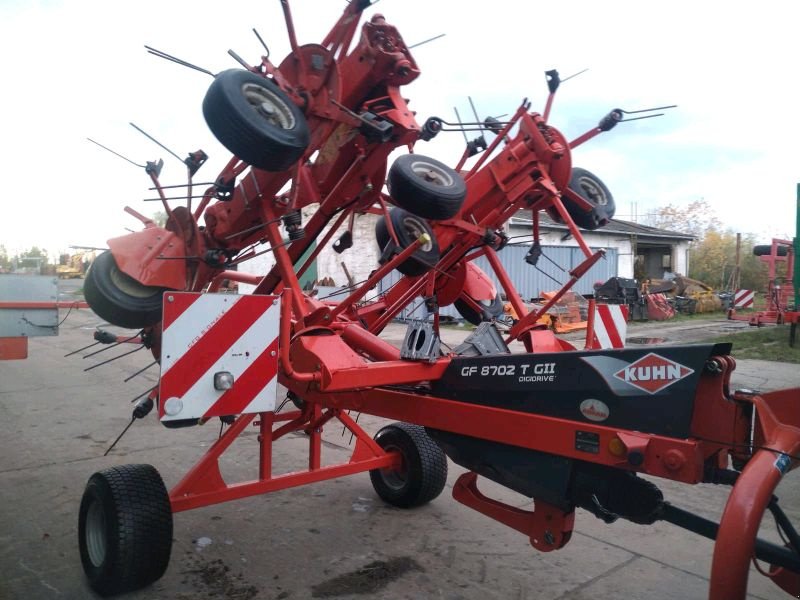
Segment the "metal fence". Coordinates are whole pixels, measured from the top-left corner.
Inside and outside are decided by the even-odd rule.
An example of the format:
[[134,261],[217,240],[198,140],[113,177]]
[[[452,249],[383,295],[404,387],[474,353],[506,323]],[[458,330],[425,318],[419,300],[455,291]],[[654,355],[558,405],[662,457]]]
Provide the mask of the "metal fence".
[[[529,265],[524,259],[529,249],[529,245],[510,245],[501,250],[498,255],[511,280],[524,300],[540,297],[541,293],[560,289],[569,279],[568,272],[585,259],[579,247],[555,246],[542,246],[542,254],[536,266]],[[572,289],[581,294],[593,294],[593,284],[597,281],[604,282],[618,273],[618,252],[616,248],[607,248],[605,258],[599,261],[578,281]],[[399,314],[398,319],[423,318],[427,313],[419,297]],[[473,262],[484,271],[494,281],[499,291],[503,290],[485,257],[480,257]],[[401,276],[396,270],[379,282],[378,291],[383,292],[396,283]],[[456,318],[461,317],[452,305],[440,309],[440,315]]]

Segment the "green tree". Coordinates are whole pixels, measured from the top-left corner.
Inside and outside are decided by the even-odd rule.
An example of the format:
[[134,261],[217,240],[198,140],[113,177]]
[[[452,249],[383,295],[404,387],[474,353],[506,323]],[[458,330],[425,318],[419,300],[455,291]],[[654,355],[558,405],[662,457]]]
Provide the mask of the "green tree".
[[708,230],[721,230],[721,223],[714,210],[703,198],[692,202],[685,207],[680,207],[670,204],[657,209],[652,225],[659,228],[693,235],[700,240]]
[[[657,210],[653,220],[654,226],[664,229],[693,235],[696,239],[690,244],[688,277],[702,281],[718,289],[727,289],[732,282],[731,277],[736,267],[736,233],[728,229],[723,229],[720,220],[711,206],[705,200],[699,199],[682,208],[671,204]],[[761,291],[765,290],[767,285],[767,267],[751,252],[758,240],[751,234],[743,234],[741,242],[739,287]]]
[[11,263],[7,250],[4,245],[0,244],[0,270],[7,271],[10,269]]
[[40,273],[45,274],[47,273],[48,261],[48,255],[46,250],[33,245],[30,249],[15,256],[12,262],[15,264],[18,269],[22,268],[29,269],[39,269]]
[[[724,231],[708,230],[704,236],[693,244],[690,250],[690,263],[689,276],[704,282],[718,289],[728,289],[736,264],[736,234],[729,230]],[[757,241],[752,234],[743,234],[741,242],[739,288],[764,291],[767,284],[767,267],[751,252]]]

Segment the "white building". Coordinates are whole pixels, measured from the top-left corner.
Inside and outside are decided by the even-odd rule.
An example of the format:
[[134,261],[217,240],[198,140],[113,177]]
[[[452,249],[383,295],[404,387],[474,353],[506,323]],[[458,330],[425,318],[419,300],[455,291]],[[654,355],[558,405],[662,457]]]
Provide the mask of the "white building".
[[[688,244],[694,239],[691,235],[664,230],[619,220],[613,220],[606,227],[590,232],[582,232],[589,248],[606,250],[606,260],[597,264],[574,290],[582,293],[592,293],[592,283],[614,276],[629,278],[661,278],[665,272],[688,273]],[[545,258],[533,267],[524,262],[524,255],[532,240],[532,224],[530,211],[521,211],[507,223],[506,230],[512,244],[500,253],[500,257],[523,297],[536,297],[543,291],[555,289],[569,277],[565,274],[583,259],[577,244],[565,225],[552,222],[545,213],[540,213],[540,238]],[[374,232],[377,215],[365,214],[356,216],[353,227],[353,246],[339,255],[330,245],[321,251],[314,264],[301,282],[331,278],[337,287],[349,285],[344,265],[355,283],[364,280],[377,267],[380,254]],[[272,253],[267,253],[240,265],[240,271],[264,275],[274,264]],[[309,207],[303,211],[305,222],[316,207]],[[241,293],[252,292],[252,286],[240,285]],[[333,242],[347,229],[344,225],[333,237]],[[478,264],[488,272],[488,266],[479,259]]]

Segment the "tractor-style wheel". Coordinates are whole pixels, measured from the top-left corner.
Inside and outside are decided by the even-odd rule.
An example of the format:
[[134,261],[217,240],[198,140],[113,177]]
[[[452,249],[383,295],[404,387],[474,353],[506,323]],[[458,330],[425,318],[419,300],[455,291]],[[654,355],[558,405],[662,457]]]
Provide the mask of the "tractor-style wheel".
[[[401,250],[406,248],[415,242],[422,234],[426,233],[430,236],[430,240],[424,244],[406,260],[398,265],[397,270],[408,276],[419,276],[431,269],[440,260],[440,252],[436,238],[430,226],[423,218],[399,208],[389,210],[389,216]],[[380,249],[384,250],[391,239],[384,216],[377,221],[375,231],[376,240]]]
[[582,168],[573,168],[571,177],[568,187],[574,192],[586,200],[594,207],[588,212],[581,209],[571,200],[565,196],[561,199],[566,209],[579,228],[586,230],[594,230],[604,226],[615,215],[615,204],[612,194],[605,185],[597,176]]
[[399,157],[392,165],[389,171],[387,184],[391,197],[398,206],[412,213],[428,219],[449,219],[456,215],[463,204],[467,191],[465,183],[460,175],[450,167],[434,159],[416,154],[408,154]]
[[499,317],[503,314],[503,303],[499,294],[494,299],[490,300],[483,300],[475,301],[484,309],[482,314],[477,313],[467,302],[460,298],[454,302],[454,306],[457,311],[465,320],[474,325],[478,325],[484,321],[490,321]]
[[[753,252],[754,256],[767,256],[771,255],[772,247],[771,245],[757,245],[753,247]],[[782,245],[777,247],[777,256],[782,257],[787,256],[788,252],[788,246]]]
[[125,328],[136,329],[155,324],[161,320],[163,296],[164,288],[145,286],[121,271],[118,267],[110,251],[105,251],[97,257],[87,272],[84,284],[84,294],[86,301],[94,312],[110,324]]
[[378,496],[389,504],[402,508],[409,508],[423,505],[438,497],[444,488],[447,477],[447,458],[443,451],[428,435],[423,427],[409,423],[397,422],[382,428],[375,436],[375,440],[385,451],[399,453],[402,464],[398,470],[386,469],[378,469],[370,471],[371,482]]
[[154,467],[142,463],[112,467],[96,473],[89,479],[80,505],[79,518],[79,546],[81,562],[92,589],[103,596],[120,594],[144,587],[159,579],[166,572],[171,552],[173,524],[169,497],[163,481]]
[[203,114],[210,129],[217,139],[231,152],[242,160],[260,169],[277,172],[286,170],[300,158],[309,144],[310,136],[307,123],[301,109],[272,81],[249,71],[231,69],[218,74],[206,93],[203,103]]

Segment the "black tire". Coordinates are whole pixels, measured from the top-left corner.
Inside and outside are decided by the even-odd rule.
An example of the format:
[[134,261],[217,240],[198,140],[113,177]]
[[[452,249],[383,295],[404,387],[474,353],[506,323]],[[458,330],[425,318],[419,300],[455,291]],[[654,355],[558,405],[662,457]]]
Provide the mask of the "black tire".
[[96,473],[89,479],[80,505],[79,520],[79,545],[81,561],[91,588],[103,596],[120,594],[147,586],[160,578],[168,566],[171,551],[173,524],[169,497],[162,479],[154,467],[142,463],[112,467]]
[[467,302],[460,298],[454,302],[454,306],[458,313],[467,321],[474,325],[478,325],[482,322],[486,321],[490,321],[497,318],[503,314],[503,303],[499,294],[492,300],[481,300],[476,302],[483,307],[483,314],[477,313]]
[[[419,276],[430,270],[440,260],[440,252],[435,234],[425,219],[402,209],[396,208],[389,211],[389,215],[400,246],[400,250],[404,249],[413,244],[422,233],[427,233],[430,237],[430,241],[421,247],[397,267],[398,271],[409,276]],[[379,248],[383,251],[391,239],[386,222],[385,217],[381,217],[376,223],[375,234]]]
[[615,203],[612,195],[606,186],[597,176],[582,168],[573,168],[571,177],[568,187],[574,192],[589,202],[593,207],[592,211],[587,212],[578,207],[573,201],[566,197],[561,197],[566,209],[578,227],[587,230],[595,230],[606,225],[615,213]]
[[467,190],[464,180],[456,171],[435,159],[416,154],[406,154],[396,159],[389,170],[387,183],[390,194],[396,205],[412,213],[428,219],[449,219],[456,215],[460,209],[466,196]]
[[409,508],[423,505],[438,497],[444,489],[447,477],[447,458],[443,451],[428,435],[423,427],[403,422],[396,422],[379,430],[374,439],[384,450],[399,452],[402,458],[402,466],[400,470],[378,469],[370,471],[370,479],[375,490],[381,499],[394,506],[402,508]]
[[84,285],[84,298],[94,312],[110,324],[125,328],[136,329],[155,324],[161,320],[164,288],[147,286],[142,284],[120,271],[110,251],[105,251],[96,258],[87,273]]
[[[753,247],[753,254],[756,256],[769,256],[771,253],[772,245],[757,245]],[[784,245],[780,246],[777,246],[777,256],[783,257],[788,255],[788,247]]]
[[276,172],[286,170],[301,157],[309,144],[310,136],[307,122],[300,108],[272,81],[251,72],[237,69],[231,69],[218,74],[206,93],[203,103],[203,113],[207,124],[214,135],[228,150],[242,160],[260,169]]

